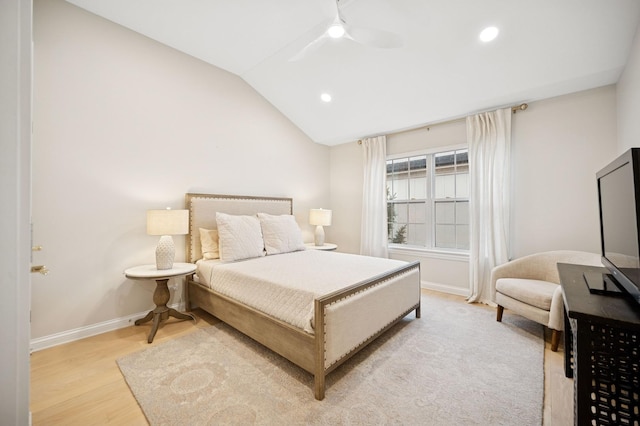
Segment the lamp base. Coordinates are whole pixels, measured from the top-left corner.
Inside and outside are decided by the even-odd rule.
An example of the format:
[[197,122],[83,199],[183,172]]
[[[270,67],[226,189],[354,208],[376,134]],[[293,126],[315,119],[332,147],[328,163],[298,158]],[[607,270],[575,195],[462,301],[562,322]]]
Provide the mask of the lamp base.
[[316,226],[314,238],[314,242],[316,246],[323,246],[325,242],[325,235],[324,231],[323,226],[319,225],[317,226]]
[[172,269],[175,257],[175,248],[173,240],[170,235],[163,235],[160,239],[158,244],[156,248],[156,265],[158,270],[163,270]]

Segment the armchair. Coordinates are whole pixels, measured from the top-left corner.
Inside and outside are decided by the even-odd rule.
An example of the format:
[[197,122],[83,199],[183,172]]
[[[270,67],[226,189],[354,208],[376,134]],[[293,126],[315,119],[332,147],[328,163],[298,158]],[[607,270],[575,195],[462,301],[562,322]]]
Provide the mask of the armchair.
[[520,315],[544,325],[552,330],[552,338],[551,347],[552,351],[557,351],[561,333],[564,327],[564,305],[557,267],[557,263],[567,263],[596,266],[602,266],[599,254],[577,251],[562,250],[545,252],[529,255],[498,266],[493,269],[491,275],[491,298],[497,305],[497,321],[501,323],[504,307]]

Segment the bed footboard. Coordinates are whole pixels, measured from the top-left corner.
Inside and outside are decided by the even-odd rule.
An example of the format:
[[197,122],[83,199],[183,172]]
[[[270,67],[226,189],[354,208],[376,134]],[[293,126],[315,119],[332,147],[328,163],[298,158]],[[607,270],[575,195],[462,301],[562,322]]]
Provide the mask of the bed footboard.
[[316,353],[314,376],[315,380],[314,391],[316,399],[323,400],[325,389],[325,376],[415,309],[417,319],[420,317],[420,262],[411,263],[389,275],[380,276],[318,299],[315,302],[315,319]]
[[325,393],[325,377],[332,371],[415,309],[416,318],[420,318],[420,262],[413,262],[391,273],[379,276],[315,300],[315,311],[314,316],[315,334],[310,334],[227,297],[214,292],[191,279],[187,280],[188,308],[196,305],[314,375],[314,394],[316,399],[323,400]]

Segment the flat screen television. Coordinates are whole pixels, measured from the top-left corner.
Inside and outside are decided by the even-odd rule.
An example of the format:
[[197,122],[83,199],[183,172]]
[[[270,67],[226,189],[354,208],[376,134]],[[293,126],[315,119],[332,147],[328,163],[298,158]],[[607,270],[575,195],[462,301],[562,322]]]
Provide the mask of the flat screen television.
[[622,291],[630,296],[640,305],[640,177],[640,148],[632,148],[605,167],[596,174],[598,190],[602,262],[609,271],[614,282]]

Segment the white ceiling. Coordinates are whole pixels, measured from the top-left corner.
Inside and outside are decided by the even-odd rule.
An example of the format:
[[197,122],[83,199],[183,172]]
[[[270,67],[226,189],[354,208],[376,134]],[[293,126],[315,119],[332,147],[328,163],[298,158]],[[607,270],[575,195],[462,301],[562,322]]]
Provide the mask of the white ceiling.
[[[378,49],[343,39],[327,43],[301,60],[293,62],[288,60],[319,35],[331,20],[331,0],[66,0],[76,5],[174,48],[240,76],[316,142],[331,145],[352,141],[362,137],[399,131],[466,115],[473,112],[555,96],[617,82],[626,62],[640,16],[640,0],[343,0],[340,5],[344,19],[351,25],[384,30],[401,35],[404,45],[396,49]],[[489,24],[501,29],[498,38],[490,43],[479,42],[478,33]],[[332,103],[321,102],[320,94],[324,92],[331,93]]]

